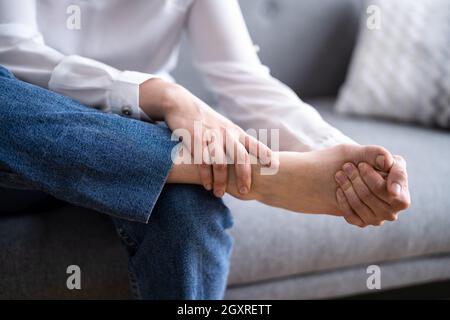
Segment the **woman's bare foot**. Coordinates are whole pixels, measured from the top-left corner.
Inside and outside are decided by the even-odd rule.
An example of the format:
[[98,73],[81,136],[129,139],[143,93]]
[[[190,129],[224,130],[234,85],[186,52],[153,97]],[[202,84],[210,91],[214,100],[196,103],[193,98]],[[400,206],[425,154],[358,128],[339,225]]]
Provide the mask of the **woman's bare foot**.
[[393,156],[381,146],[340,145],[335,147],[318,151],[303,153],[280,152],[279,157],[280,167],[278,173],[272,176],[266,176],[260,175],[257,169],[252,170],[254,177],[251,194],[245,197],[240,196],[237,192],[229,190],[231,194],[241,199],[255,199],[271,206],[283,208],[293,211],[305,213],[321,213],[341,216],[345,214],[337,202],[336,193],[338,186],[335,180],[335,175],[345,163],[353,163],[357,166],[361,162],[367,163],[382,171],[388,171],[393,163]]
[[[348,223],[362,227],[369,225],[379,225],[386,220],[395,220],[398,212],[405,209],[409,206],[409,192],[405,198],[394,198],[389,194],[386,181],[378,172],[388,172],[394,164],[399,167],[394,171],[399,174],[407,171],[400,168],[404,166],[398,161],[394,162],[393,156],[384,148],[376,146],[340,145],[335,147],[318,151],[304,153],[288,152],[273,153],[279,158],[279,171],[273,175],[261,175],[261,165],[252,165],[252,182],[251,191],[243,196],[236,188],[234,166],[228,166],[229,178],[226,192],[239,199],[246,200],[257,200],[268,205],[303,213],[321,213],[344,217]],[[173,167],[168,179],[168,183],[182,183],[201,184],[200,174],[196,165],[182,164]],[[348,181],[337,183],[344,174],[342,168],[346,171],[349,164],[354,168],[353,172],[348,172]],[[399,181],[404,181],[404,189],[407,190],[407,178],[393,177]],[[345,197],[350,200],[345,202]]]

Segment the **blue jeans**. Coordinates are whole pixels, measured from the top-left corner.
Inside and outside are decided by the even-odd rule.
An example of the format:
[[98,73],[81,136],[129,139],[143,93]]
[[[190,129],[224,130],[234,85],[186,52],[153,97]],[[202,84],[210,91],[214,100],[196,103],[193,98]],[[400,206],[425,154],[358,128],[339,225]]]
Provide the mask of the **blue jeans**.
[[223,297],[227,279],[232,240],[227,231],[232,225],[232,216],[222,201],[215,198],[201,187],[186,185],[166,185],[166,180],[172,165],[170,154],[177,142],[171,141],[171,133],[165,126],[146,123],[111,114],[106,114],[85,106],[69,98],[17,80],[9,71],[0,66],[0,186],[11,188],[31,189],[40,190],[72,204],[85,207],[107,214],[112,217],[119,235],[128,252],[131,288],[137,298],[160,299],[219,299]]

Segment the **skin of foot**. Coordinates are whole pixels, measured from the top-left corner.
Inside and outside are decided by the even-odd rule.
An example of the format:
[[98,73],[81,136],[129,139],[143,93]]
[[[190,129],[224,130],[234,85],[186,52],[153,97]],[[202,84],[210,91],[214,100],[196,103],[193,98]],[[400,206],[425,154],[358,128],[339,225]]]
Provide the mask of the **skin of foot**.
[[280,165],[278,173],[272,176],[255,175],[255,190],[257,200],[269,205],[287,209],[291,211],[307,213],[318,213],[342,216],[345,214],[339,205],[336,195],[336,191],[339,186],[335,179],[335,174],[347,163],[352,163],[356,165],[363,162],[368,163],[382,171],[387,170],[392,166],[393,159],[390,153],[381,147],[375,146],[343,145],[317,151],[303,153],[289,152],[279,152],[279,161]]
[[[234,178],[233,167],[229,165],[230,175],[227,192],[240,200],[256,200],[271,206],[282,208],[296,212],[318,214],[327,214],[345,217],[348,223],[363,227],[370,225],[379,225],[386,220],[395,220],[394,215],[401,209],[392,207],[392,204],[382,200],[372,191],[366,197],[377,203],[381,203],[380,208],[385,204],[384,212],[376,212],[369,218],[361,219],[349,205],[345,206],[342,196],[346,196],[353,180],[348,179],[348,183],[339,184],[336,173],[343,173],[342,168],[351,164],[355,168],[361,167],[364,176],[372,182],[377,182],[377,192],[384,192],[379,188],[384,186],[385,200],[389,200],[386,185],[380,186],[380,180],[385,181],[382,176],[374,168],[382,172],[388,172],[395,162],[393,156],[384,148],[377,146],[341,145],[318,151],[302,153],[292,152],[283,152],[277,153],[279,160],[279,171],[273,175],[260,175],[261,165],[253,165],[252,172],[252,185],[251,190],[246,196],[238,192]],[[169,183],[190,183],[201,184],[201,180],[198,172],[193,165],[176,165],[169,177]],[[363,179],[357,168],[359,178]],[[403,207],[407,207],[410,203],[405,203]]]

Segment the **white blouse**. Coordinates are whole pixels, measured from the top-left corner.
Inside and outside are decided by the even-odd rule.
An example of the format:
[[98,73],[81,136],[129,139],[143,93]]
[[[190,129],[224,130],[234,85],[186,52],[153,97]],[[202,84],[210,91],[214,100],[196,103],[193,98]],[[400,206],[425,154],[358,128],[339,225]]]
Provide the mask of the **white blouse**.
[[325,122],[313,108],[300,100],[293,91],[270,75],[269,69],[260,62],[248,32],[237,0],[13,0],[0,0],[0,64],[9,69],[20,79],[71,97],[87,105],[100,108],[105,111],[141,119],[143,115],[139,108],[139,84],[155,75],[171,81],[170,73],[176,65],[181,35],[186,31],[193,53],[193,63],[199,69],[218,98],[221,109],[229,119],[245,129],[280,129],[280,150],[305,151],[353,141]]

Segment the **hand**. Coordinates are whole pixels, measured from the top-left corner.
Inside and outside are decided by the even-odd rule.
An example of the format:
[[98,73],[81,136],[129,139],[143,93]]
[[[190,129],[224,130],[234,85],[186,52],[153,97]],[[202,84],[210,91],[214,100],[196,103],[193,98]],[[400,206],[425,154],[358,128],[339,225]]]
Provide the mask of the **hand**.
[[393,156],[394,162],[385,180],[386,173],[378,171],[368,164],[363,162],[359,164],[357,168],[353,163],[348,163],[343,166],[343,170],[337,173],[336,180],[340,187],[337,192],[337,198],[341,209],[345,214],[345,218],[348,223],[362,227],[370,225],[377,226],[383,225],[384,221],[393,221],[397,220],[399,212],[408,208],[411,202],[408,186],[408,181],[405,160],[399,156]]
[[203,186],[208,190],[214,190],[214,194],[218,197],[222,197],[225,193],[228,180],[228,173],[227,166],[229,159],[234,164],[237,190],[244,195],[251,190],[251,170],[250,155],[254,156],[266,165],[271,165],[272,151],[265,145],[246,133],[239,127],[215,111],[205,103],[181,86],[156,79],[151,79],[141,85],[140,103],[142,110],[155,120],[164,120],[172,131],[182,129],[188,131],[191,141],[184,141],[194,160],[199,160],[199,171]]

